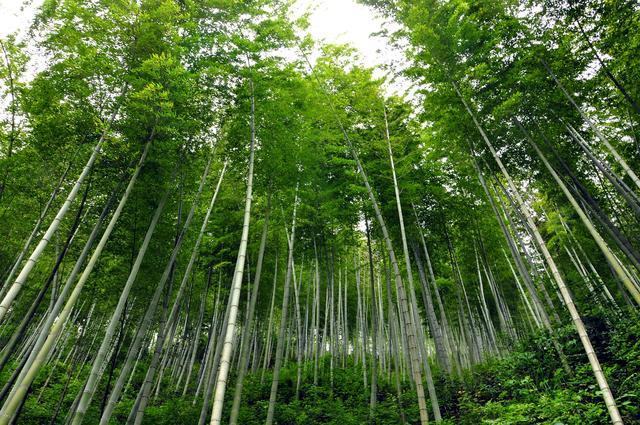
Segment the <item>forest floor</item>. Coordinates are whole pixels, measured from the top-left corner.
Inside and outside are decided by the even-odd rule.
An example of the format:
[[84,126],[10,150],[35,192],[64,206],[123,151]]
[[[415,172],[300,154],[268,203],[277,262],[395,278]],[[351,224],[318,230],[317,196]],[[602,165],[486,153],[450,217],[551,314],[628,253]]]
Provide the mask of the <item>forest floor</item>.
[[[444,424],[552,424],[556,425],[607,424],[609,419],[586,358],[569,325],[558,332],[559,341],[572,369],[569,375],[563,368],[547,334],[539,333],[524,339],[502,357],[490,359],[459,375],[447,376],[435,369],[435,382]],[[297,366],[293,361],[282,369],[275,420],[279,424],[322,424],[351,425],[369,423],[369,375],[366,384],[362,366],[335,359],[332,375],[329,356],[319,362],[318,384],[314,385],[313,363],[304,363],[302,370],[302,382],[296,399]],[[585,319],[591,337],[616,398],[626,424],[640,423],[640,323],[633,317],[610,322],[594,316]],[[41,377],[49,380],[44,388],[44,381],[33,386],[42,392],[39,397],[30,397],[22,410],[19,424],[49,424],[59,401],[59,394],[65,394],[65,402],[70,404],[81,383],[76,373],[71,373],[53,361]],[[403,413],[407,424],[419,423],[416,399],[407,379],[402,381],[402,395],[399,403],[394,379],[386,372],[379,378],[377,406],[373,424],[399,424]],[[144,420],[145,424],[198,424],[200,400],[194,406],[192,394],[184,397],[177,393],[174,398],[158,397],[149,407]],[[245,384],[239,423],[251,425],[263,424],[266,416],[272,374],[258,370],[248,375]],[[118,406],[112,423],[125,423],[136,393],[129,392]],[[98,418],[100,403],[96,403],[88,413],[87,424]],[[53,423],[64,423],[65,412],[59,412]],[[134,374],[132,386],[143,379],[143,372]],[[170,377],[166,377],[165,385],[171,386]],[[225,411],[229,411],[231,402],[229,397]]]

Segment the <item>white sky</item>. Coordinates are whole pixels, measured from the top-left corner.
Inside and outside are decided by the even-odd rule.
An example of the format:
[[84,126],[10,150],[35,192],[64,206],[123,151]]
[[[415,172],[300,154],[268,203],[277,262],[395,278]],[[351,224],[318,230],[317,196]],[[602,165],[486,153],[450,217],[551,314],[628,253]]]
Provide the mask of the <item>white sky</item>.
[[298,0],[294,8],[294,13],[299,14],[307,10],[311,12],[309,30],[314,39],[321,40],[331,43],[347,43],[353,45],[361,52],[365,65],[372,66],[380,64],[381,55],[377,50],[385,50],[388,46],[383,38],[371,35],[385,27],[385,21],[377,16],[373,10],[352,0]]
[[[344,43],[352,45],[359,51],[364,65],[370,67],[378,67],[375,73],[375,77],[382,77],[387,73],[381,67],[391,67],[397,71],[406,63],[403,52],[391,48],[384,36],[375,36],[374,33],[387,29],[392,31],[398,24],[387,22],[372,9],[356,2],[355,0],[297,0],[294,9],[294,14],[299,15],[307,11],[311,11],[309,31],[314,39],[329,43],[340,44]],[[389,91],[394,92],[403,92],[407,90],[408,84],[406,80],[401,80],[389,84]]]
[[20,29],[28,27],[37,7],[41,4],[43,0],[28,0],[24,2],[20,0],[0,0],[0,37],[4,37],[7,35]]
[[[294,9],[294,15],[298,16],[307,11],[311,11],[309,31],[314,39],[330,43],[347,43],[355,47],[360,53],[364,65],[369,67],[390,66],[397,70],[401,68],[404,61],[403,52],[391,48],[384,37],[371,35],[383,29],[389,29],[389,24],[371,9],[352,0],[297,0]],[[28,27],[37,7],[41,4],[43,0],[0,0],[0,38],[8,34]],[[404,92],[407,86],[406,81],[398,81],[389,85],[390,92]],[[381,77],[385,75],[385,71],[379,68],[374,75]]]

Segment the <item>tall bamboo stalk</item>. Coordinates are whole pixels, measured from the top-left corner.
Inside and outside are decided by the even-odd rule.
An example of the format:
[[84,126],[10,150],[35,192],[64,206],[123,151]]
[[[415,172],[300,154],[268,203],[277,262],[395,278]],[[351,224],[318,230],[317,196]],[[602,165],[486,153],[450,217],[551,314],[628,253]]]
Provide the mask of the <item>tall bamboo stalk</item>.
[[557,284],[585,350],[593,372],[603,396],[606,405],[613,424],[617,425],[623,422],[613,396],[603,372],[598,359],[572,297],[556,265],[525,204],[511,177],[491,143],[455,83],[452,82],[455,90],[485,143],[491,152],[494,159],[498,165],[519,205],[519,208],[535,237],[536,241]]
[[0,416],[0,425],[8,424],[16,411],[22,403],[32,382],[54,347],[57,339],[79,296],[81,291],[103,250],[115,226],[133,188],[147,156],[152,141],[155,135],[155,126],[144,148],[143,152],[120,202],[87,265],[59,316],[57,321],[52,325],[48,336],[23,379],[16,383],[15,391],[4,404]]
[[188,230],[205,183],[211,164],[211,158],[209,158],[202,175],[198,189],[196,193],[191,207],[188,213],[181,230],[177,236],[171,253],[162,275],[158,283],[144,315],[137,329],[133,340],[128,351],[127,356],[112,390],[100,420],[101,425],[107,424],[119,399],[125,384],[125,380],[129,374],[133,366],[134,359],[139,352],[140,348],[150,326],[156,310],[157,305],[164,290],[166,283],[172,273],[176,259]]
[[[251,335],[254,327],[254,320],[255,306],[257,301],[265,249],[267,240],[270,211],[270,197],[269,197],[264,221],[254,279],[250,302],[248,309],[247,320],[243,329],[242,341],[247,341]],[[249,358],[249,344],[245,342],[240,358],[238,374],[236,378],[236,386],[229,424],[233,425],[237,424],[237,419],[242,395],[242,391],[244,379],[248,366]]]
[[88,176],[94,164],[97,159],[104,141],[109,131],[112,122],[117,114],[118,108],[116,108],[107,122],[105,128],[82,171],[61,207],[23,267],[12,285],[9,289],[0,303],[0,323],[16,297],[26,282],[29,275],[35,266],[36,263],[53,237],[70,208],[76,197],[82,184]]
[[568,200],[593,238],[610,265],[614,270],[617,276],[623,283],[636,302],[640,305],[640,292],[636,286],[631,280],[628,274],[623,268],[606,243],[584,212],[571,193],[564,182],[558,175],[545,156],[520,122],[516,118],[515,123],[524,135],[526,139],[533,148]]
[[216,385],[210,425],[221,424],[222,412],[234,340],[240,295],[244,271],[246,253],[248,242],[253,188],[255,145],[255,101],[253,80],[249,79],[249,84],[251,95],[251,109],[250,126],[251,134],[249,160],[242,232],[229,300],[230,309],[229,318],[225,332],[224,343]]
[[287,266],[287,270],[284,284],[280,323],[276,347],[276,354],[275,361],[272,373],[272,381],[267,416],[265,424],[272,425],[275,412],[276,400],[279,381],[279,375],[283,360],[284,343],[286,338],[285,331],[288,315],[290,283],[294,272],[293,267],[294,244],[295,240],[296,220],[298,198],[296,185],[296,192],[294,201],[291,231],[291,236],[287,235],[288,255]]
[[72,424],[76,425],[82,422],[98,384],[112,339],[115,333],[121,317],[125,309],[128,297],[132,286],[136,278],[154,232],[169,195],[169,190],[167,190],[160,201],[157,207],[135,261],[132,267],[128,278],[122,291],[117,305],[112,315],[97,354],[93,362],[92,368],[73,416]]

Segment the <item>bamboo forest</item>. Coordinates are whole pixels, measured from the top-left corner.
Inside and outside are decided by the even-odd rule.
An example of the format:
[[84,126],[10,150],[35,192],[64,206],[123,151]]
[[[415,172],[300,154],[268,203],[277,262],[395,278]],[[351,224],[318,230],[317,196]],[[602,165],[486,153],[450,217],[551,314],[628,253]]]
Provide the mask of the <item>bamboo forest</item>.
[[354,44],[329,41],[312,34],[312,7],[300,11],[299,0],[2,0],[2,25],[20,14],[14,30],[1,32],[0,50],[0,425],[11,424],[493,424],[640,424],[640,3],[632,0],[339,0],[345,9],[333,17],[356,22],[346,8],[355,6],[380,22],[371,34],[393,52],[377,51],[387,63],[371,64]]

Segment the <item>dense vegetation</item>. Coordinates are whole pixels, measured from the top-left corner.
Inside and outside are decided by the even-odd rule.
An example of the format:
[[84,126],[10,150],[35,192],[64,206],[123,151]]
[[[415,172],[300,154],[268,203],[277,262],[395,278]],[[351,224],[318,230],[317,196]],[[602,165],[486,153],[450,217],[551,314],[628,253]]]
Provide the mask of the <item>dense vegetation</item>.
[[363,65],[350,46],[323,45],[306,35],[306,18],[293,20],[288,0],[44,0],[28,29],[1,40],[0,88],[3,95],[0,134],[0,423],[299,424],[495,423],[616,424],[640,422],[640,243],[640,106],[640,8],[635,1],[493,0],[360,0],[394,24],[387,40],[406,53],[406,68],[389,73],[412,82],[411,96],[389,95],[388,82]]

